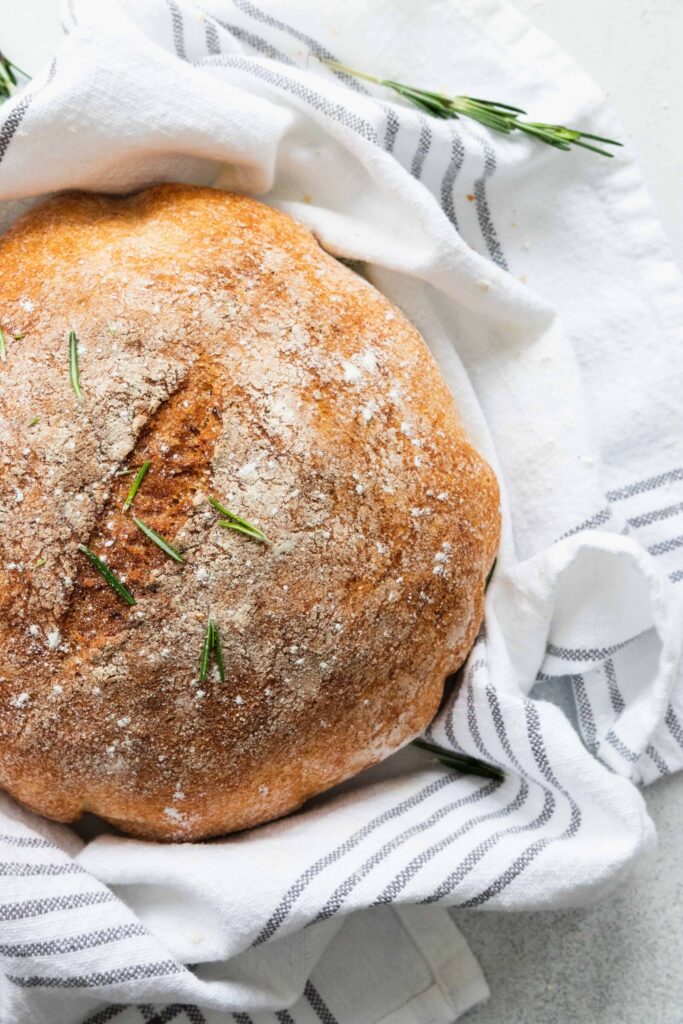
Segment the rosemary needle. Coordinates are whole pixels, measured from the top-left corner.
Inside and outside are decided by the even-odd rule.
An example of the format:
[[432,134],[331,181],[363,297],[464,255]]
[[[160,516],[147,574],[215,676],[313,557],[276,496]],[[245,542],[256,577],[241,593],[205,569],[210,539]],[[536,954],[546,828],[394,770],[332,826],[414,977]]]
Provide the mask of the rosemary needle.
[[179,563],[183,564],[184,560],[179,552],[154,530],[139,519],[133,515],[132,517],[134,522],[141,532],[169,557]]
[[126,512],[130,508],[139,489],[152,464],[151,461],[145,461],[140,468],[137,473],[126,498],[121,511]]
[[208,674],[212,654],[213,654],[221,683],[225,681],[225,671],[220,638],[218,627],[213,616],[209,616],[204,637],[200,661],[199,679],[202,683],[206,681]]
[[209,500],[212,505],[225,519],[219,520],[218,525],[224,528],[231,529],[244,535],[267,544],[272,544],[272,541],[266,536],[264,532],[246,520],[228,510],[223,506],[214,498],[210,496]]
[[273,544],[261,531],[232,519],[230,520],[218,520],[218,525],[223,528],[229,529],[261,542],[268,544]]
[[497,556],[493,562],[485,580],[485,590],[488,589],[490,583],[497,565]]
[[1,327],[0,330],[0,361],[5,362],[7,358],[7,354],[5,336]]
[[102,576],[109,585],[125,603],[131,606],[136,604],[135,598],[131,592],[123,583],[115,573],[111,570],[107,564],[83,544],[78,544],[78,550],[85,555],[94,567]]
[[27,79],[30,77],[0,51],[0,103],[7,99],[12,95],[14,89],[18,84],[17,73]]
[[213,620],[213,650],[215,661],[219,676],[221,682],[225,682],[225,670],[221,643],[219,631],[217,623]]
[[214,623],[211,615],[207,622],[200,659],[199,680],[202,683],[206,681],[208,673],[213,645]]
[[33,567],[34,569],[38,569],[45,565],[46,563],[46,559],[44,558],[39,558],[36,562]]
[[413,745],[436,756],[444,766],[464,773],[492,779],[503,782],[505,775],[501,768],[472,757],[452,751],[421,739],[413,740]]
[[72,389],[79,401],[83,402],[83,396],[80,385],[79,359],[78,352],[78,339],[76,333],[72,330],[69,334],[68,342],[69,346],[69,375]]
[[28,423],[28,427],[31,428],[37,425],[40,421],[40,417],[36,416]]
[[560,125],[525,121],[520,118],[527,113],[523,109],[508,104],[462,95],[452,96],[403,84],[391,79],[386,79],[353,69],[332,60],[323,59],[323,63],[332,69],[386,87],[431,116],[444,119],[470,118],[493,130],[506,134],[518,130],[551,146],[566,151],[570,150],[572,145],[578,146],[607,157],[612,157],[613,153],[592,144],[596,142],[612,146],[621,146],[621,142]]

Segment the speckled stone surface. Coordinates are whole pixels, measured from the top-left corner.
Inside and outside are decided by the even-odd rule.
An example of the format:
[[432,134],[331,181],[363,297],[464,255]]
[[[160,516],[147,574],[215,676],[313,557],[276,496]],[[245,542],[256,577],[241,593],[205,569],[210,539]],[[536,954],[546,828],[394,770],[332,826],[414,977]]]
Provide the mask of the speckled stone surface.
[[646,799],[659,833],[659,850],[638,867],[630,882],[609,900],[587,910],[523,914],[489,914],[473,911],[452,913],[485,972],[493,993],[488,1003],[478,1006],[463,1018],[463,1024],[681,1024],[683,1020],[683,775],[659,781],[646,791]]

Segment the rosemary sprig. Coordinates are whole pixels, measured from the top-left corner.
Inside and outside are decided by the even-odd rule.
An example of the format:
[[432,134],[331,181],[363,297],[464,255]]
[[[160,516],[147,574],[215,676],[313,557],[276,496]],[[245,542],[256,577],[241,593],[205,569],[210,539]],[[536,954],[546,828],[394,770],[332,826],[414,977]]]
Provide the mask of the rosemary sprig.
[[139,519],[133,515],[132,517],[134,522],[141,532],[169,557],[182,565],[185,561],[179,552],[154,530]]
[[218,525],[224,528],[233,530],[251,538],[270,545],[273,542],[258,528],[244,519],[229,511],[214,498],[210,496],[209,500],[213,507],[225,518],[218,521]]
[[0,361],[5,362],[7,359],[7,355],[6,342],[4,332],[0,326]]
[[18,84],[17,74],[27,79],[31,78],[27,73],[23,71],[0,51],[0,102],[3,102],[9,98]]
[[200,662],[199,680],[203,683],[207,679],[212,653],[214,657],[219,676],[221,682],[225,682],[225,670],[219,633],[217,624],[213,616],[209,616],[205,633]]
[[68,342],[69,348],[69,374],[71,386],[74,393],[80,402],[84,401],[80,383],[79,359],[78,350],[78,339],[76,333],[72,330],[69,334]]
[[78,544],[78,550],[85,555],[94,567],[102,576],[109,585],[127,605],[132,606],[136,604],[135,598],[131,592],[123,583],[115,573],[110,569],[108,565],[83,544]]
[[139,489],[152,464],[151,461],[145,461],[140,468],[137,473],[122,507],[122,511],[125,512],[130,508]]
[[618,141],[559,125],[521,120],[521,115],[526,115],[526,110],[507,104],[463,95],[451,96],[406,85],[391,79],[385,79],[350,68],[333,60],[322,60],[330,68],[390,89],[431,116],[444,119],[470,118],[495,131],[507,134],[517,130],[556,148],[567,151],[574,145],[610,158],[614,154],[593,144],[595,142],[613,146],[622,146]]
[[454,752],[422,739],[413,740],[413,745],[434,755],[445,767],[460,771],[464,773],[492,779],[499,781],[503,781],[505,777],[504,772],[498,767],[472,757]]

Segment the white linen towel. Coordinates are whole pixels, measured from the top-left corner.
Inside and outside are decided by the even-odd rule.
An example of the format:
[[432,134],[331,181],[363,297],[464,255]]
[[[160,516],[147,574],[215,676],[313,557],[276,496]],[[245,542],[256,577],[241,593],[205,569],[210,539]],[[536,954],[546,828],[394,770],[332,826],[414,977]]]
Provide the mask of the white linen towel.
[[362,264],[365,272],[422,330],[454,394],[472,436],[498,472],[503,494],[504,528],[500,557],[487,598],[486,624],[454,694],[429,731],[433,739],[504,766],[503,785],[449,773],[411,749],[280,823],[211,843],[171,847],[100,834],[87,841],[22,810],[7,797],[0,800],[0,1020],[5,1024],[216,1022],[303,1024],[447,1024],[487,994],[481,973],[444,907],[527,908],[583,906],[615,888],[653,841],[653,829],[637,786],[683,765],[683,684],[679,670],[683,579],[682,288],[636,168],[627,151],[611,161],[580,151],[562,154],[522,137],[503,139],[464,121],[438,122],[320,64],[325,56],[409,82],[518,103],[540,118],[619,136],[600,94],[572,62],[500,0],[343,0],[207,0],[202,9],[184,0],[69,0],[62,10],[67,37],[52,65],[0,111],[0,230],[37,198],[64,187],[123,192],[166,179],[208,184],[256,195],[310,225],[327,250]]

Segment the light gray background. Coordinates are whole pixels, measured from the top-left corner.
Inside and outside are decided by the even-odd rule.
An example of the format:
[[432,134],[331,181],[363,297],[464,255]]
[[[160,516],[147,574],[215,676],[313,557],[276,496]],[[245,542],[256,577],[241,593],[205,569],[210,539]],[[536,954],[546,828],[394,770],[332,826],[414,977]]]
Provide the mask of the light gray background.
[[[491,1001],[466,1015],[469,1024],[683,1024],[683,774],[650,787],[645,796],[660,836],[660,847],[616,896],[592,910],[527,914],[458,913],[454,916],[487,974],[492,991]],[[683,132],[680,125],[683,90],[683,0],[516,0],[516,6],[583,64],[607,92],[625,127],[621,138],[639,157],[679,265],[683,266]],[[49,58],[60,37],[57,0],[0,0],[0,46],[31,73]]]

